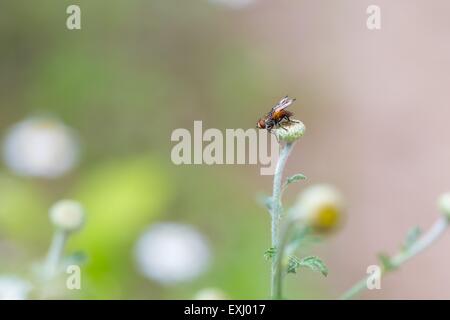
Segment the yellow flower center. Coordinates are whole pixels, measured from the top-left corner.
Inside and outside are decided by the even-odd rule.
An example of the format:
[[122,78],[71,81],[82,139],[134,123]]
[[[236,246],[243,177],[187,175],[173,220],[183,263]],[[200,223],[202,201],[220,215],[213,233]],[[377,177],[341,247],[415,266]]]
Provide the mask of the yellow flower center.
[[313,224],[314,228],[318,229],[320,231],[327,231],[334,228],[337,224],[339,219],[339,211],[337,207],[332,205],[324,205],[319,209],[315,220],[314,218]]

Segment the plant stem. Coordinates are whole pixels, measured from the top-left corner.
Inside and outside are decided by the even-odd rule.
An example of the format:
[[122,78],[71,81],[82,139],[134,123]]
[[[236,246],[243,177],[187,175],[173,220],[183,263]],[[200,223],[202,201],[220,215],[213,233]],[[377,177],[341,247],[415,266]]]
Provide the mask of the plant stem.
[[273,288],[274,295],[274,299],[282,299],[282,291],[283,269],[283,260],[286,249],[293,225],[292,221],[288,221],[282,225],[277,251],[274,259],[276,265],[275,269],[274,282],[274,290]]
[[45,266],[45,272],[46,276],[50,279],[55,275],[62,257],[64,250],[65,245],[68,237],[68,232],[61,230],[56,230],[53,237],[46,259]]
[[282,207],[281,204],[282,182],[283,172],[288,158],[293,148],[294,142],[284,144],[275,170],[273,186],[272,204],[271,215],[271,221],[272,247],[277,249],[274,259],[272,259],[271,278],[271,295],[272,299],[281,299],[282,295],[281,288],[281,269],[278,265],[282,258],[283,254],[278,246],[280,241],[279,236],[279,223],[280,225]]
[[[435,222],[433,226],[421,237],[417,241],[413,243],[411,247],[406,250],[399,253],[390,259],[390,265],[393,267],[388,270],[382,269],[381,273],[382,275],[390,271],[399,267],[404,263],[424,250],[434,243],[438,239],[442,236],[448,226],[449,222],[448,218],[443,216]],[[359,281],[355,285],[342,295],[341,299],[350,299],[352,298],[367,288],[367,282],[369,275]]]

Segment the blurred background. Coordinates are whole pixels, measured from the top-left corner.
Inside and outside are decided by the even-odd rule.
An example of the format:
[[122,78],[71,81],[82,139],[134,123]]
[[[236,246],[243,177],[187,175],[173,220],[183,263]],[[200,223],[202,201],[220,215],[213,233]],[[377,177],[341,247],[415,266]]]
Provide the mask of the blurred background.
[[[287,174],[304,173],[309,179],[287,190],[284,204],[292,204],[304,186],[327,182],[339,189],[348,204],[342,228],[311,250],[322,257],[330,269],[329,277],[307,271],[289,277],[285,296],[292,298],[335,298],[365,274],[368,265],[377,263],[377,252],[396,253],[407,231],[416,224],[427,229],[438,216],[436,201],[439,194],[450,189],[450,137],[448,129],[450,89],[449,1],[426,1],[304,0],[300,1],[276,0],[113,1],[5,0],[0,3],[0,128],[3,156],[0,168],[0,273],[29,277],[30,267],[44,258],[53,234],[47,210],[59,199],[76,199],[86,208],[86,227],[69,239],[67,252],[84,251],[88,259],[82,270],[82,290],[67,293],[62,297],[86,299],[190,299],[207,290],[232,298],[263,299],[269,296],[269,264],[262,255],[270,245],[270,217],[256,200],[258,194],[271,192],[272,176],[260,176],[258,165],[174,165],[170,159],[172,131],[177,128],[193,129],[193,120],[202,120],[204,128],[254,128],[257,119],[285,94],[298,98],[291,110],[306,124],[306,135],[298,142],[287,168]],[[382,289],[364,293],[361,297],[371,299],[450,298],[450,287],[442,285],[448,281],[450,235],[446,234],[436,245],[382,280]],[[371,31],[366,28],[366,8],[373,3],[381,7],[381,30]],[[81,7],[81,30],[66,29],[66,8],[73,3]]]

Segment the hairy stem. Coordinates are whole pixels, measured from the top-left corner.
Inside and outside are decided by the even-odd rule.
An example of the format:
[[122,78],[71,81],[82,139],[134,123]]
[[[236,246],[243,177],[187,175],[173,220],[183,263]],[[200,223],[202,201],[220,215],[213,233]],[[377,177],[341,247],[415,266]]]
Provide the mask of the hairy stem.
[[282,229],[281,227],[280,237],[277,250],[274,261],[276,265],[275,269],[274,282],[274,299],[282,299],[282,287],[283,281],[282,283],[284,273],[283,272],[283,260],[286,249],[293,225],[292,221],[288,221],[282,225]]
[[276,167],[274,176],[273,189],[271,213],[271,221],[272,247],[277,249],[274,259],[272,259],[271,278],[271,295],[272,299],[281,299],[282,295],[281,290],[281,271],[279,265],[279,261],[281,261],[283,253],[281,251],[282,248],[278,248],[280,240],[279,237],[279,228],[281,217],[282,206],[281,205],[282,181],[283,173],[287,160],[293,148],[294,143],[290,142],[285,144],[281,151],[279,159]]
[[[446,217],[442,217],[437,220],[431,228],[421,237],[407,250],[403,251],[399,253],[393,257],[389,261],[393,268],[391,268],[388,270],[385,269],[381,271],[381,274],[385,274],[394,269],[398,268],[404,263],[424,250],[434,243],[438,239],[442,236],[448,226],[449,222]],[[359,281],[355,285],[342,295],[341,299],[351,299],[360,293],[367,288],[367,284],[368,276]]]
[[56,273],[64,251],[64,249],[68,236],[67,232],[60,230],[56,230],[53,237],[46,259],[45,266],[45,273],[48,278],[52,278]]

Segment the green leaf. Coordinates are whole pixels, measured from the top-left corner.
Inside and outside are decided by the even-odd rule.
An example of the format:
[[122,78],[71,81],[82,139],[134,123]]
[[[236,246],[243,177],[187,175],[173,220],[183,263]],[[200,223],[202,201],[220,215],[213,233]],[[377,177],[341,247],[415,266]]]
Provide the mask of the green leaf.
[[296,174],[292,176],[287,179],[286,185],[289,185],[290,184],[298,181],[307,179],[307,177],[302,174]]
[[293,256],[289,256],[288,261],[287,273],[296,273],[298,268],[300,267],[300,261],[297,257]]
[[378,258],[382,267],[385,271],[391,271],[395,269],[396,267],[392,264],[391,259],[387,254],[381,253],[379,255],[378,253]]
[[420,228],[417,226],[415,226],[408,231],[406,238],[402,247],[403,250],[408,250],[419,238],[422,232]]
[[320,272],[325,278],[328,274],[328,269],[324,262],[319,258],[315,256],[308,256],[310,257],[303,258],[300,262],[300,266],[310,268],[311,270]]
[[319,272],[324,276],[326,277],[328,274],[328,269],[324,262],[319,258],[315,256],[310,256],[300,259],[294,256],[289,256],[288,267],[287,273],[296,273],[297,269],[300,267],[306,267],[314,271]]
[[276,253],[276,248],[274,247],[270,247],[272,248],[267,249],[264,254],[264,258],[267,260],[270,260],[274,257]]

